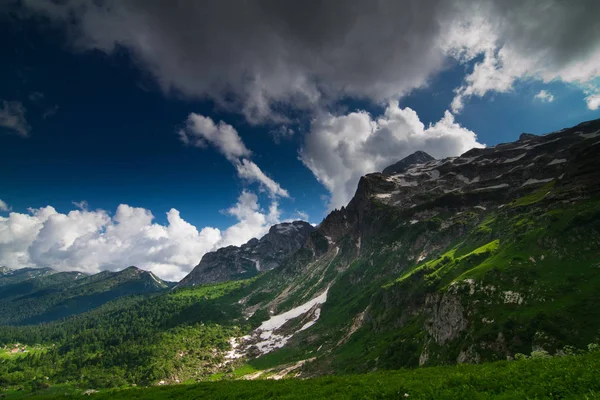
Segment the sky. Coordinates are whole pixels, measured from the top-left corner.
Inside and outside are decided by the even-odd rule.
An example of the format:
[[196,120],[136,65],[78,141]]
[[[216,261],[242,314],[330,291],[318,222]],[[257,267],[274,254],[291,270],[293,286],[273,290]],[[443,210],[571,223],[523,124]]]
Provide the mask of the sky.
[[301,218],[317,225],[330,211],[348,204],[362,175],[376,172],[420,149],[437,158],[456,156],[472,148],[516,140],[522,132],[544,134],[600,116],[600,3],[592,0],[573,2],[554,0],[475,0],[319,1],[294,2],[266,1],[184,1],[136,0],[72,1],[4,0],[0,2],[0,144],[0,264],[11,268],[44,267],[93,273],[136,265],[169,280],[181,280],[207,252],[264,235],[272,224]]

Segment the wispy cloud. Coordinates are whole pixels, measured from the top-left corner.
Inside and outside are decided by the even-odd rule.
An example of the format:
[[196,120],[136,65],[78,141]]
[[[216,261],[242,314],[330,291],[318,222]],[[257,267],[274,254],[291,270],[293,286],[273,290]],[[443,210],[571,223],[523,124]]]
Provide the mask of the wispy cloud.
[[248,158],[253,154],[245,145],[235,128],[225,122],[221,121],[217,124],[209,117],[191,113],[186,120],[185,127],[181,129],[178,133],[181,140],[184,144],[200,147],[205,147],[210,144],[214,147],[230,161],[235,167],[240,178],[250,183],[256,182],[273,197],[289,197],[288,191],[282,188],[279,184],[269,177],[260,169],[258,165]]
[[0,200],[0,212],[6,212],[11,210],[11,208],[6,202],[1,199]]
[[555,98],[553,94],[545,90],[542,90],[534,96],[534,98],[542,102],[549,103],[549,102],[553,102]]
[[25,117],[26,110],[22,103],[18,101],[9,101],[1,100],[0,115],[0,126],[17,134],[22,137],[28,137],[31,127]]

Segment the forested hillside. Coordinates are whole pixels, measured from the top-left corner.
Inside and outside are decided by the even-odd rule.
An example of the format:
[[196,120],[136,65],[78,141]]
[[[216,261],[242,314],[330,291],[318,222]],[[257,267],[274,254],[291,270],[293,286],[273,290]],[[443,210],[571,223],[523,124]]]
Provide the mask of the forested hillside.
[[122,271],[116,272],[106,271],[93,275],[88,275],[78,272],[58,272],[49,268],[37,270],[33,269],[11,270],[7,268],[0,271],[0,324],[17,325],[33,324],[52,321],[89,311],[112,300],[125,296],[154,293],[166,290],[172,287],[172,283],[163,281],[150,272],[133,267],[128,267]]

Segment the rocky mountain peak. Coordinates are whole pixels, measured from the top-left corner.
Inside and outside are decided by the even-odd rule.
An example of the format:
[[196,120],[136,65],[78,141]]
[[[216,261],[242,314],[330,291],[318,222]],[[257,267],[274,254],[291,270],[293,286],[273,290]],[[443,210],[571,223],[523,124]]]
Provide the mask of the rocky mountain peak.
[[519,138],[519,141],[524,141],[531,140],[537,138],[537,136],[533,134],[527,133],[522,133]]
[[205,254],[199,264],[179,283],[178,287],[209,283],[213,283],[246,278],[253,276],[263,271],[267,271],[278,267],[282,261],[301,248],[309,236],[315,229],[312,225],[304,221],[296,221],[277,224],[272,226],[267,234],[259,239],[254,238],[241,246],[230,246]]
[[420,150],[413,153],[399,161],[385,168],[382,172],[385,175],[391,175],[395,174],[402,173],[411,166],[416,164],[420,164],[435,160],[434,158],[425,152]]

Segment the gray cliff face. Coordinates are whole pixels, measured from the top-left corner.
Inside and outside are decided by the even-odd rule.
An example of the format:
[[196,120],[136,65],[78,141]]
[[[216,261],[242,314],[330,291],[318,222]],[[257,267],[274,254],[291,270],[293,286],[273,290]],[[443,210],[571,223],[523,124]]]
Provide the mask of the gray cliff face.
[[301,248],[309,236],[315,229],[311,224],[303,221],[295,221],[290,223],[283,223],[272,226],[267,234],[260,239],[253,238],[242,246],[230,246],[205,254],[198,266],[179,283],[179,287],[210,283],[214,283],[247,278],[254,276],[263,271],[269,271],[279,266],[283,260]]
[[[456,290],[450,290],[442,295],[437,293],[427,296],[425,303],[425,308],[430,317],[425,323],[425,328],[437,343],[441,345],[458,337],[467,327],[467,321],[464,308],[461,303],[460,297],[456,294]],[[455,286],[450,289],[455,289]]]

